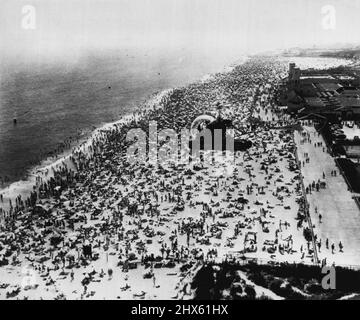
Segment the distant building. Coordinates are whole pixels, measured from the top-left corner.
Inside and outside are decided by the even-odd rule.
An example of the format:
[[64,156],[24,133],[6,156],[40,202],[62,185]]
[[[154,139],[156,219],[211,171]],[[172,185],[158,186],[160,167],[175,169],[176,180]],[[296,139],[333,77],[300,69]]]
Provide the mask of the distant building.
[[330,117],[336,117],[349,120],[360,119],[360,77],[351,70],[316,70],[312,69],[306,70],[301,70],[296,67],[295,63],[290,63],[286,85],[281,87],[280,100],[280,104],[286,104],[289,112],[301,116],[313,114],[319,114]]
[[296,68],[295,65],[295,63],[290,63],[289,66],[289,75],[288,80],[291,87],[296,87],[299,85],[300,81],[301,72],[300,68]]

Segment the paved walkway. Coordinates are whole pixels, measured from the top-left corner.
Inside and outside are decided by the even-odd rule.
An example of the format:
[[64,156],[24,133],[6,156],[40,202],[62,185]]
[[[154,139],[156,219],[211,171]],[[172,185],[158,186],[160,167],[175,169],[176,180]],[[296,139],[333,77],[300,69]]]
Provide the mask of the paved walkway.
[[[360,268],[360,211],[353,198],[342,175],[339,174],[339,170],[336,166],[334,158],[321,147],[315,147],[315,142],[322,142],[325,147],[325,142],[312,126],[305,126],[304,128],[310,135],[310,139],[311,143],[307,141],[302,143],[303,138],[299,132],[295,132],[295,138],[298,148],[299,159],[301,162],[305,161],[304,153],[308,154],[311,161],[301,168],[303,174],[305,187],[314,181],[318,181],[318,179],[323,179],[323,172],[325,173],[326,189],[320,189],[320,192],[312,191],[312,194],[308,194],[308,198],[310,205],[310,213],[312,221],[315,226],[314,231],[321,243],[321,247],[318,253],[320,260],[326,258],[328,264],[334,262],[338,265],[358,265]],[[339,251],[339,244],[340,240],[344,246],[343,253]],[[337,177],[330,176],[332,169],[337,171]],[[325,247],[326,239],[329,239],[329,250]],[[335,248],[334,255],[331,251],[331,246],[334,242]],[[320,213],[322,216],[321,224],[319,218]],[[317,206],[318,213],[314,212]]]

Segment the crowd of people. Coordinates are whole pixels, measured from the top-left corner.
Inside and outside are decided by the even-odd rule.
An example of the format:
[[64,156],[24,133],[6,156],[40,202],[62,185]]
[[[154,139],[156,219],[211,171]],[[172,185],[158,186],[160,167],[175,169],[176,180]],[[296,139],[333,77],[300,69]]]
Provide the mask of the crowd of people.
[[[167,287],[183,289],[189,272],[204,261],[224,259],[230,255],[242,255],[267,260],[312,263],[313,249],[307,236],[305,197],[301,188],[300,164],[295,157],[295,144],[291,131],[281,128],[293,123],[278,107],[275,101],[278,83],[286,73],[286,65],[273,58],[254,58],[226,73],[215,74],[211,79],[173,90],[161,98],[157,106],[142,109],[127,119],[99,132],[93,139],[74,149],[67,160],[39,174],[30,196],[26,200],[19,196],[8,204],[9,209],[1,209],[0,256],[0,271],[8,266],[20,268],[27,264],[38,276],[36,287],[41,297],[51,295],[58,298],[123,297],[130,293],[135,298],[150,297],[151,290]],[[253,147],[233,158],[230,163],[220,160],[207,165],[192,162],[180,165],[156,166],[146,162],[130,164],[127,160],[126,151],[131,142],[126,140],[127,132],[134,127],[148,132],[149,121],[156,121],[159,129],[170,128],[180,133],[182,128],[188,128],[196,117],[203,114],[217,115],[221,105],[221,117],[231,119],[238,135],[251,141]],[[105,293],[98,286],[106,279],[117,284]],[[145,279],[152,279],[149,291],[135,289],[145,287]],[[170,271],[168,275],[159,273],[162,269],[175,269],[176,280]],[[317,182],[307,187],[307,192],[317,188]],[[23,290],[24,297],[31,296],[31,290]]]

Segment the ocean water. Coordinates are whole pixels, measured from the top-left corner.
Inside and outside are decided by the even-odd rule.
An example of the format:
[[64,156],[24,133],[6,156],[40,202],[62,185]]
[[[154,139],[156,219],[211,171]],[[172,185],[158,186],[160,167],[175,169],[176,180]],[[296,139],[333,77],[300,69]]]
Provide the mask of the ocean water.
[[[155,93],[169,88],[182,86],[201,78],[206,74],[219,71],[237,58],[224,57],[212,58],[183,51],[170,53],[120,52],[88,54],[76,62],[66,63],[43,63],[39,62],[33,63],[21,62],[0,66],[1,73],[0,80],[0,187],[3,186],[2,181],[12,182],[25,178],[28,170],[41,160],[60,150],[62,143],[72,137],[84,136],[100,125],[116,120],[134,110],[135,106]],[[15,117],[18,124],[12,123]]]

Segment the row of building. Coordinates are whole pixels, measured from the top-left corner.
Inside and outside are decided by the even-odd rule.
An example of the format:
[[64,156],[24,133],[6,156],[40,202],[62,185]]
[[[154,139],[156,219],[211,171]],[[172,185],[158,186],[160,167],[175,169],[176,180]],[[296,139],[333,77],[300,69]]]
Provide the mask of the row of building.
[[[290,63],[289,67],[288,76],[282,81],[279,94],[279,103],[287,107],[287,111],[298,119],[317,119],[322,124],[324,136],[332,146],[336,150],[350,158],[355,158],[360,159],[360,78],[357,70],[345,67],[341,67],[327,70],[316,70],[312,69],[302,70],[293,63]],[[354,128],[353,132],[359,132],[359,133],[348,135],[352,128]],[[346,122],[346,126],[342,125]]]
[[280,103],[287,106],[290,113],[300,116],[307,116],[315,114],[333,118],[340,118],[344,120],[360,120],[360,77],[355,70],[340,68],[325,71],[309,69],[307,70],[300,70],[294,63],[290,63],[288,77],[283,80],[280,97]]

